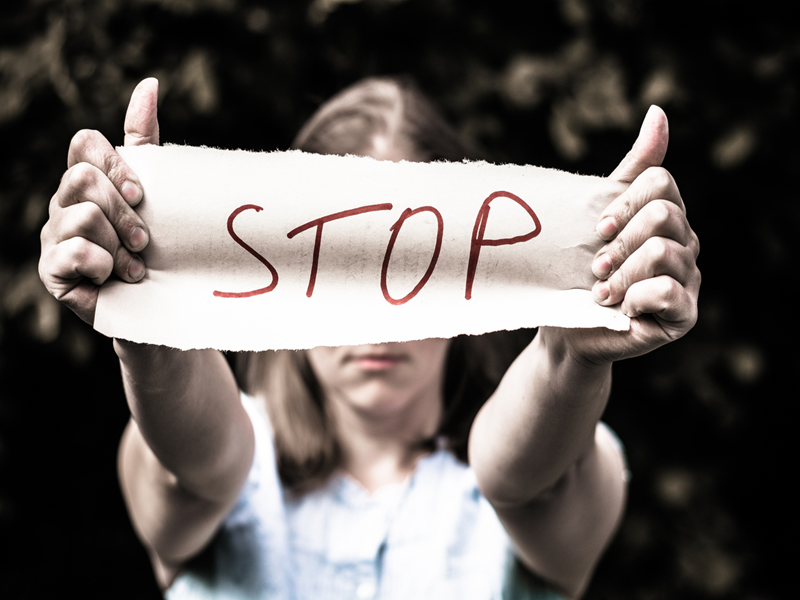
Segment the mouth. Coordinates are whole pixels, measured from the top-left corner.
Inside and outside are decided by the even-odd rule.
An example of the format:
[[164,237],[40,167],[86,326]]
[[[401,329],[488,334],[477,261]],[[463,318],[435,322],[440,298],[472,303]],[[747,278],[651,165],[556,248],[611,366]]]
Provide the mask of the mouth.
[[368,353],[364,354],[352,355],[347,358],[347,362],[352,362],[360,368],[364,370],[375,371],[387,370],[393,368],[406,361],[406,357],[402,354],[380,353]]

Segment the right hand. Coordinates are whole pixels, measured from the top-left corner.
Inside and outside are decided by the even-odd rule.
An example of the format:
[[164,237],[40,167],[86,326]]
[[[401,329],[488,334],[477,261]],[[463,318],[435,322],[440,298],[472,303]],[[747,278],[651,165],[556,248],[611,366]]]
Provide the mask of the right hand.
[[[48,220],[41,233],[42,250],[39,265],[40,277],[48,291],[89,324],[93,324],[99,288],[113,273],[124,281],[132,283],[141,280],[145,273],[144,263],[137,253],[148,245],[149,237],[147,226],[133,209],[143,198],[142,186],[137,176],[126,164],[103,135],[94,130],[82,130],[72,138],[68,155],[68,169],[50,203]],[[141,81],[132,94],[125,121],[125,146],[158,144],[159,134],[157,111],[158,81],[152,78]]]

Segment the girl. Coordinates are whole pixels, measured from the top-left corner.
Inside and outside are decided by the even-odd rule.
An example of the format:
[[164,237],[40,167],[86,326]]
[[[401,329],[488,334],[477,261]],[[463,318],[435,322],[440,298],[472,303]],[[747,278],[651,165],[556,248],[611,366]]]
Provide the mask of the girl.
[[[659,166],[667,148],[667,122],[660,109],[651,108],[634,147],[610,177],[631,185],[604,211],[596,232],[607,242],[594,258],[595,298],[602,305],[619,304],[632,319],[630,331],[541,329],[511,364],[521,333],[247,355],[241,374],[248,396],[241,395],[223,354],[210,350],[187,352],[114,340],[132,417],[120,443],[119,464],[121,485],[134,526],[150,554],[157,579],[170,598],[579,598],[622,515],[626,482],[624,460],[617,440],[599,421],[609,394],[612,362],[641,354],[684,335],[695,323],[700,274],[695,264],[699,246],[673,179]],[[147,227],[133,209],[143,196],[139,180],[98,132],[81,131],[71,141],[67,171],[51,203],[50,219],[43,229],[40,275],[51,293],[91,324],[99,286],[113,273],[131,283],[141,279],[146,268],[138,254],[148,243]],[[307,151],[362,154],[388,160],[462,159],[467,152],[419,93],[393,80],[366,80],[326,103],[301,131],[295,145]],[[134,91],[125,121],[126,145],[158,143],[157,82],[145,79]]]

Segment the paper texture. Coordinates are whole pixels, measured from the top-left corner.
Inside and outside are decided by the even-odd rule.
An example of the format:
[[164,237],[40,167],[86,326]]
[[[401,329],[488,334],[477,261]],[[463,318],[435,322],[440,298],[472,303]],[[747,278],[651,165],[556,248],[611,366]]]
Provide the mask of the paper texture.
[[104,335],[186,349],[211,347],[223,350],[295,349],[443,337],[543,325],[627,329],[629,321],[618,309],[599,307],[591,297],[591,260],[602,243],[594,231],[600,213],[624,188],[618,182],[535,167],[478,163],[395,163],[364,158],[314,155],[297,151],[258,153],[177,146],[142,146],[117,149],[141,179],[145,195],[137,210],[150,229],[150,243],[142,255],[148,274],[136,285],[110,280],[100,290],[94,326]]

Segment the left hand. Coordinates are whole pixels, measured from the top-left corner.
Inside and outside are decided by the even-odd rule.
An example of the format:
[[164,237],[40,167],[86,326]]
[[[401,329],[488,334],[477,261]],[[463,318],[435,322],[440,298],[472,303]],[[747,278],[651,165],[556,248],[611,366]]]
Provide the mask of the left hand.
[[631,318],[630,330],[622,332],[599,329],[541,329],[545,342],[554,336],[562,338],[573,357],[588,364],[603,364],[643,354],[681,337],[693,327],[697,318],[697,303],[701,278],[696,262],[699,252],[699,240],[687,221],[685,206],[674,179],[661,165],[668,145],[668,126],[666,116],[660,108],[653,106],[648,111],[635,145],[609,177],[630,185],[627,190],[614,200],[602,213],[597,228],[598,235],[607,242],[596,254],[591,268],[599,280],[592,289],[597,302],[605,307],[621,303],[621,310]]

